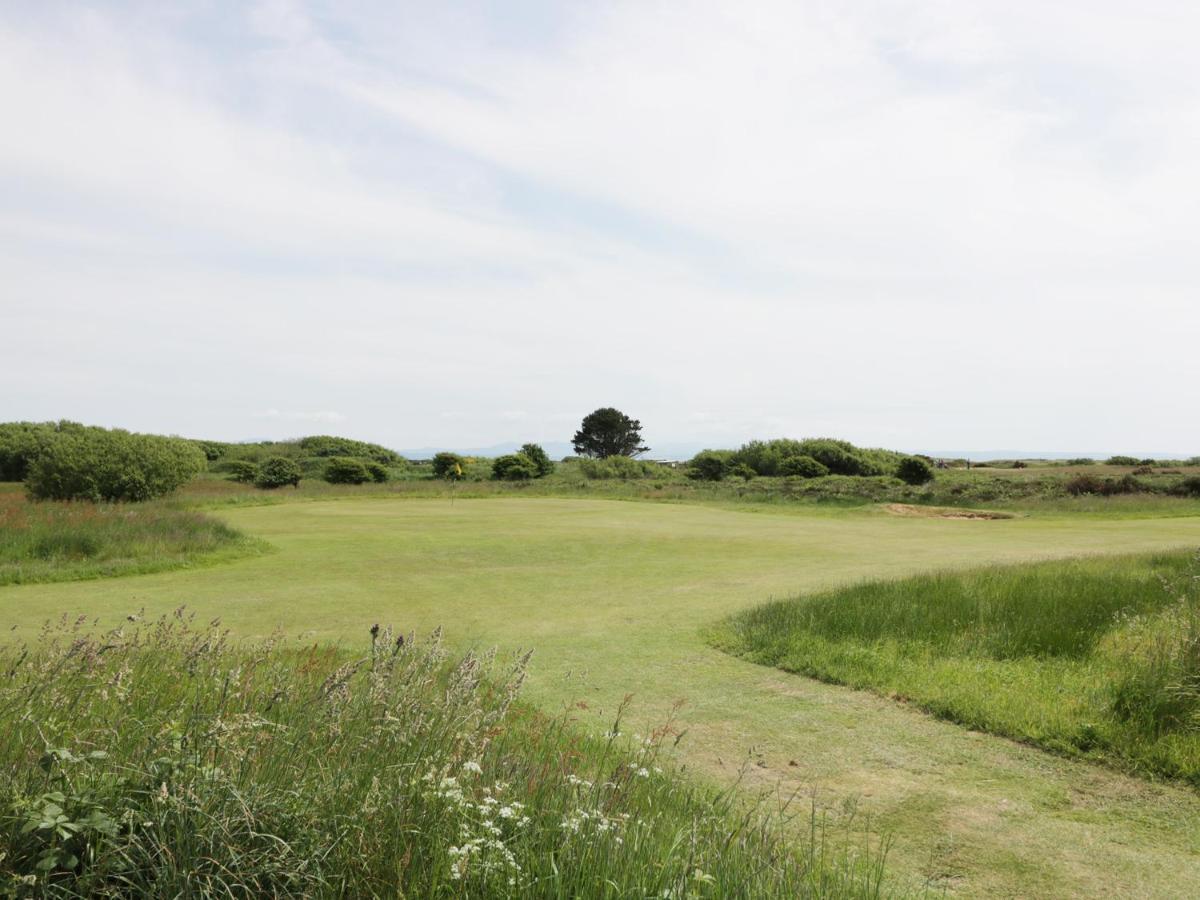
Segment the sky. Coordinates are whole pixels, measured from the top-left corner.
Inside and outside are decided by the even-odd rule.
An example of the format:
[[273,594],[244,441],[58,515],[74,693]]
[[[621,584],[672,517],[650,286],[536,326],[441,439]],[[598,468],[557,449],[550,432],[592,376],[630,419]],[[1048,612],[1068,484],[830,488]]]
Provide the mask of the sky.
[[641,420],[648,444],[732,446],[752,437],[827,435],[906,450],[1006,448],[1200,454],[1200,53],[1200,6],[1184,2],[724,2],[234,2],[8,2],[0,15],[0,419],[59,419],[233,441],[336,432],[401,448],[568,440],[584,414],[610,404]]

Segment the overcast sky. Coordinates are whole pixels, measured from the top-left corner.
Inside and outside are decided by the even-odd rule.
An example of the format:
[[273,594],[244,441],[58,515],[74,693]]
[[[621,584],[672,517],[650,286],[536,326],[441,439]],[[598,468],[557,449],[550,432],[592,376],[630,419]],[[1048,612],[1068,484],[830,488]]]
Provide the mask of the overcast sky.
[[0,6],[0,419],[67,419],[232,440],[334,431],[399,447],[485,445],[512,439],[567,440],[585,412],[611,404],[642,420],[648,441],[731,445],[751,437],[829,435],[904,449],[966,448],[1200,453],[1200,53],[1200,5],[1183,2],[631,2],[627,3],[163,2],[81,4],[11,0]]

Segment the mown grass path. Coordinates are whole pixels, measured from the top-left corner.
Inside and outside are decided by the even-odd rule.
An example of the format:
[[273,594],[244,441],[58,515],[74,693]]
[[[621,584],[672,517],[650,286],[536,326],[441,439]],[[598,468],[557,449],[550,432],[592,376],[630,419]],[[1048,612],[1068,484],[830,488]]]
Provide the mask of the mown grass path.
[[550,708],[581,699],[606,718],[628,691],[636,696],[630,729],[660,721],[676,699],[685,698],[683,759],[707,773],[730,778],[750,753],[752,780],[792,788],[816,785],[823,800],[859,796],[859,813],[895,835],[890,870],[969,894],[1037,896],[1200,896],[1200,794],[1183,788],[1148,783],[939,722],[895,703],[739,661],[707,647],[699,631],[722,615],[767,599],[853,580],[993,561],[1200,544],[1200,519],[1097,520],[1042,518],[983,521],[895,517],[882,512],[756,512],[692,506],[590,500],[494,499],[486,500],[342,500],[225,510],[219,513],[239,529],[272,542],[279,552],[222,566],[100,581],[0,588],[0,622],[28,634],[51,615],[84,613],[110,625],[144,606],[150,614],[185,604],[204,617],[218,616],[240,635],[262,635],[278,628],[299,639],[361,642],[375,620],[419,632],[443,624],[451,642],[537,649],[527,697]]

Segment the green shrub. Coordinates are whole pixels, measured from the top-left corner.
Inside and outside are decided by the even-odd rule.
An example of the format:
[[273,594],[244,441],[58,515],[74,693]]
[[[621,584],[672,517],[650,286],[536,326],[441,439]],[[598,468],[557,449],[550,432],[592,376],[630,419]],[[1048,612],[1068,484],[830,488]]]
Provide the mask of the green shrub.
[[1095,459],[1081,457],[1079,458],[1074,458],[1066,460],[1064,464],[1068,466],[1088,466],[1095,465]]
[[1091,494],[1097,495],[1103,494],[1105,481],[1097,476],[1089,474],[1082,474],[1068,480],[1064,484],[1064,490],[1069,494],[1075,496]]
[[390,472],[385,466],[377,462],[370,461],[365,464],[366,469],[372,480],[376,483],[387,483],[390,479]]
[[538,476],[538,469],[535,462],[523,454],[508,454],[497,458],[492,464],[492,477],[499,480],[518,481],[530,480]]
[[536,477],[540,478],[552,474],[555,469],[555,465],[543,448],[539,445],[534,443],[525,443],[518,453],[532,461],[536,469]]
[[349,457],[370,460],[386,465],[399,465],[405,461],[399,454],[380,445],[341,437],[325,435],[302,437],[298,443],[304,455],[329,458],[336,457]]
[[26,488],[33,499],[109,501],[143,501],[169,493],[202,471],[206,465],[204,453],[190,440],[91,427],[80,428],[50,434],[27,469]]
[[1200,497],[1200,476],[1190,476],[1183,479],[1173,488],[1172,493],[1180,496],[1191,497]]
[[732,451],[710,450],[704,450],[696,454],[689,462],[686,471],[687,477],[694,480],[713,481],[719,481],[723,479],[730,464],[730,460],[733,455]]
[[249,460],[238,459],[228,461],[224,466],[224,469],[229,472],[231,480],[242,483],[253,484],[257,478],[259,469],[258,465]]
[[786,456],[779,466],[779,475],[807,478],[815,478],[827,476],[831,473],[828,467],[809,455]]
[[78,431],[84,429],[82,425],[64,420],[56,423],[9,422],[0,424],[0,481],[20,482],[25,480],[30,465],[45,444],[57,433],[63,431]]
[[911,456],[901,460],[896,471],[896,476],[908,484],[913,485],[922,485],[934,480],[934,471],[932,467],[925,459],[915,456]]
[[779,476],[785,459],[807,455],[820,463],[832,474],[864,476],[882,475],[895,468],[902,456],[892,451],[862,449],[846,441],[827,438],[812,438],[799,441],[788,439],[777,439],[769,441],[754,440],[745,444],[734,453],[731,460],[732,465],[744,464],[760,476]]
[[752,467],[745,463],[736,463],[729,468],[729,475],[732,477],[739,477],[748,482],[754,478],[757,473]]
[[270,457],[261,463],[255,482],[256,486],[263,489],[274,489],[289,485],[297,488],[302,477],[302,472],[298,463],[285,457]]
[[326,482],[333,484],[362,484],[373,479],[366,466],[361,460],[347,457],[331,457],[324,468],[323,477]]
[[1108,458],[1105,462],[1106,465],[1115,466],[1135,466],[1139,464],[1139,460],[1134,457],[1126,455],[1115,455]]
[[465,466],[464,458],[452,452],[442,452],[435,455],[432,461],[432,470],[434,477],[449,480],[459,480],[463,478]]
[[591,459],[581,459],[580,470],[586,478],[597,480],[629,480],[662,477],[663,473],[662,468],[655,463],[637,460],[626,456],[610,456],[605,458]]

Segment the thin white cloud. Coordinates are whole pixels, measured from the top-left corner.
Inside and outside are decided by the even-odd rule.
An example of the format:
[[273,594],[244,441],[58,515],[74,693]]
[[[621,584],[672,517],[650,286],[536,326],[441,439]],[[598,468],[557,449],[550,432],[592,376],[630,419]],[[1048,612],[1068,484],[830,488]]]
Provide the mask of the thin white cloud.
[[283,411],[271,408],[255,414],[256,418],[294,422],[331,423],[329,424],[344,422],[347,417],[335,411]]
[[[1200,447],[1200,424],[1184,414],[1197,376],[1200,179],[1200,66],[1190,45],[1200,13],[1180,4],[938,2],[578,5],[523,12],[426,8],[400,16],[387,5],[340,5],[311,15],[303,4],[274,0],[216,16],[205,5],[139,6],[134,13],[68,4],[0,12],[0,268],[5,346],[0,379],[13,386],[2,417],[59,417],[234,438],[333,424],[394,446],[487,445],[518,431],[566,441],[582,413],[615,404],[644,421],[652,441],[730,442],[769,432],[838,434],[873,444],[1194,451]],[[247,408],[243,397],[270,398],[275,414]]]

